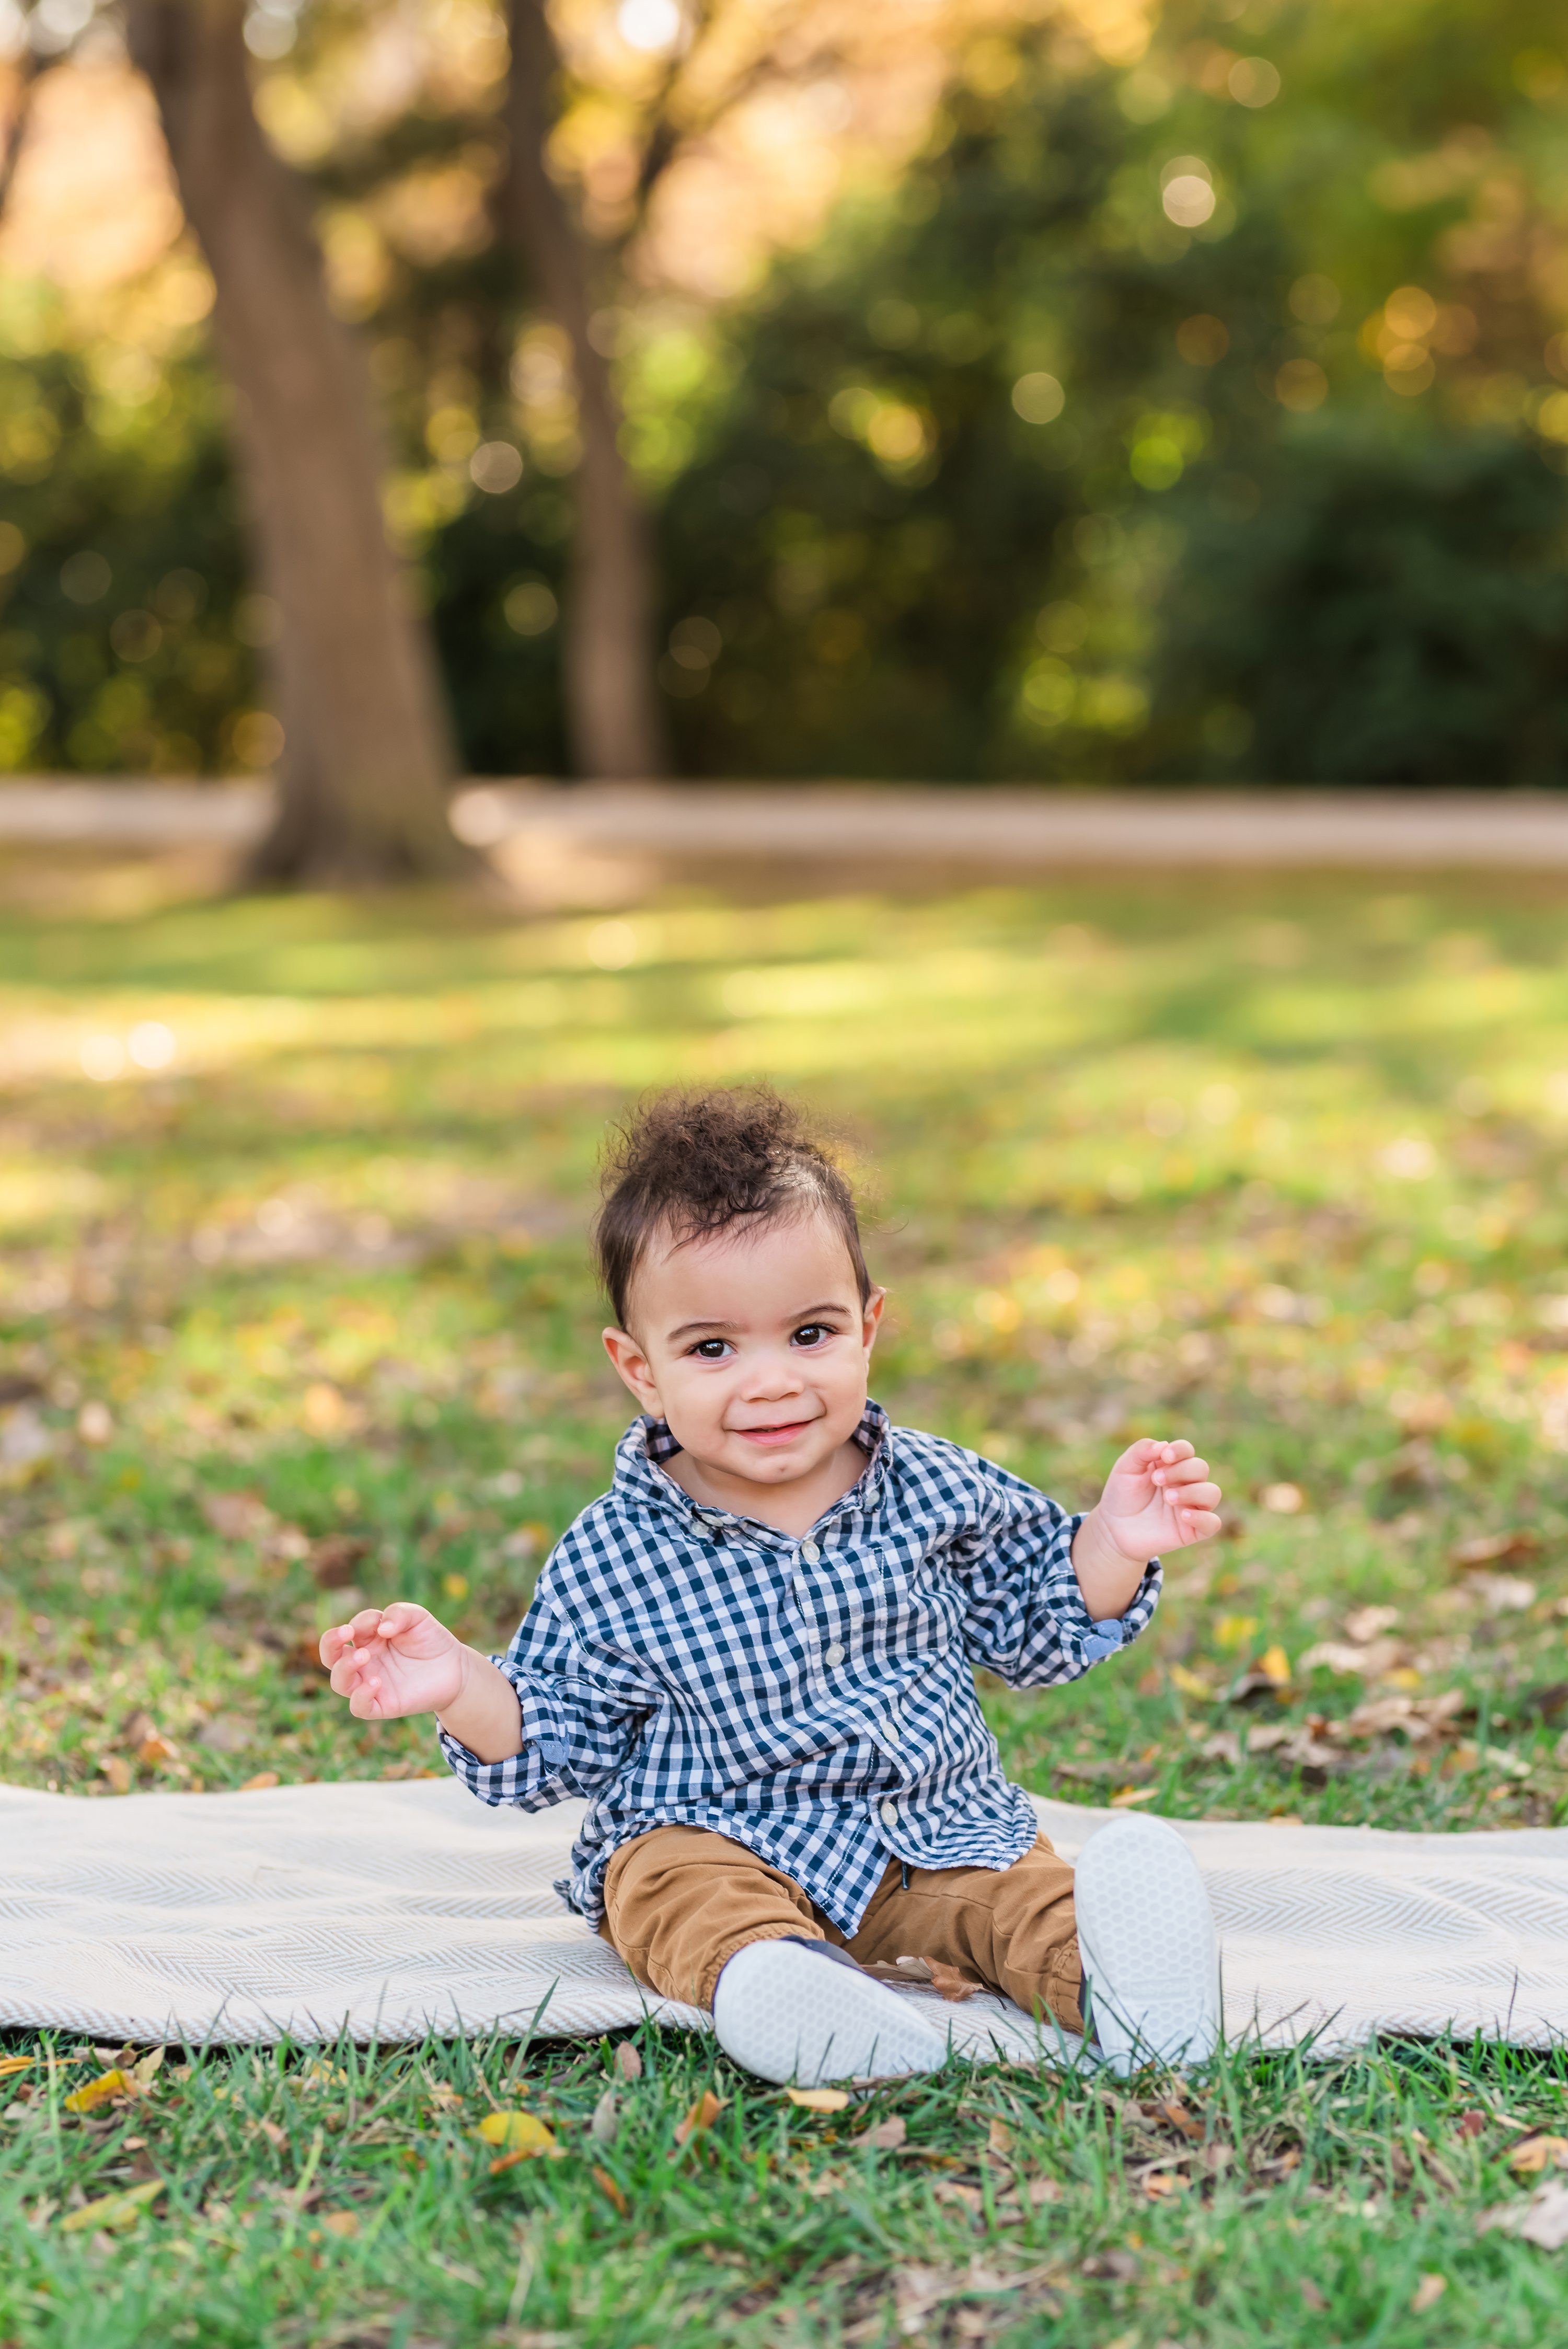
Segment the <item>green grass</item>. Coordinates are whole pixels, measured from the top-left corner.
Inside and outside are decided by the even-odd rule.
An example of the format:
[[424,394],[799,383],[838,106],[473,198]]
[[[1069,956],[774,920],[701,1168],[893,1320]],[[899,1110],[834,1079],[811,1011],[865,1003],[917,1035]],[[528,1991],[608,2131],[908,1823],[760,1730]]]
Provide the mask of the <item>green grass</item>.
[[[1177,1565],[1150,1639],[1068,1692],[985,1695],[1010,1768],[1038,1792],[1196,1813],[1449,1827],[1556,1823],[1568,1805],[1568,966],[1563,889],[1529,881],[1358,885],[1190,876],[910,901],[670,902],[627,916],[511,923],[432,903],[187,905],[117,919],[11,917],[0,958],[0,1779],[84,1792],[418,1773],[437,1766],[423,1728],[366,1729],[325,1693],[308,1651],[353,1591],[423,1598],[482,1642],[511,1634],[548,1540],[603,1483],[624,1403],[601,1360],[582,1239],[603,1122],[644,1084],[764,1073],[801,1089],[847,1133],[877,1203],[872,1257],[893,1298],[875,1390],[899,1416],[977,1444],[1078,1504],[1130,1432],[1191,1433],[1228,1488],[1225,1537]],[[1023,2341],[1128,2349],[1269,2342],[1533,2344],[1568,2314],[1564,2259],[1475,2225],[1482,2209],[1522,2196],[1504,2157],[1526,2126],[1567,2127],[1563,2061],[1479,2048],[1387,2047],[1328,2063],[1235,2057],[1187,2088],[1194,2142],[1128,2092],[1009,2072],[960,2073],[820,2118],[738,2080],[703,2046],[648,2033],[610,2146],[586,2136],[611,2051],[535,2044],[169,2059],[145,2099],[76,2116],[59,2100],[97,2059],[1,2085],[0,2344],[541,2342],[622,2349],[665,2342]],[[495,2098],[549,2117],[564,2157],[491,2172],[471,2128]],[[174,1032],[173,1066],[89,1081],[143,1022]],[[162,2189],[121,2231],[64,2222],[98,2196],[157,2178]],[[681,2150],[674,2128],[710,2081],[727,2101],[718,2123]],[[902,2150],[854,2142],[892,2113],[908,2123]]]

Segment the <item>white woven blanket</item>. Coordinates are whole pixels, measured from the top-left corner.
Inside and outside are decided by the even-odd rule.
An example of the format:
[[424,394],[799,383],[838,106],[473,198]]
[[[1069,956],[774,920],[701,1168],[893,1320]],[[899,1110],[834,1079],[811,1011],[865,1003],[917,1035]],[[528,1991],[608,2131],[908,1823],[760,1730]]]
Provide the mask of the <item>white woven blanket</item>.
[[[530,1816],[485,1808],[449,1779],[431,1782],[318,1785],[243,1794],[84,1799],[0,1786],[0,2026],[61,2026],[108,2041],[317,2039],[347,2027],[361,2039],[521,2029],[536,2015],[548,2036],[593,2034],[653,2015],[686,2027],[707,2021],[696,2009],[655,2001],[554,1894],[581,1806]],[[1568,2034],[1568,1829],[1436,1837],[1260,1824],[1177,1822],[1203,1868],[1222,1935],[1227,2027],[1284,2044],[1314,2033],[1324,2048],[1349,2046],[1378,2031],[1474,2033],[1536,2046]],[[1029,2054],[1035,2027],[1004,2000],[982,1996],[940,2012],[969,2053]],[[1056,1847],[1071,1857],[1105,1813],[1039,1800],[1036,1806]]]

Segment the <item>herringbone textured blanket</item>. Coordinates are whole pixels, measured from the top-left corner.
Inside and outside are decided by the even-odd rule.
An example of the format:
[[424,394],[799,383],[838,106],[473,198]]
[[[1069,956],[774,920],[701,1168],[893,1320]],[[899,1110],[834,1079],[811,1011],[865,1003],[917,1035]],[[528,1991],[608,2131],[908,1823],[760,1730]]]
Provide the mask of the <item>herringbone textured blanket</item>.
[[[595,2033],[655,2015],[690,2027],[706,2018],[641,1992],[614,1954],[559,1903],[552,1880],[564,1872],[578,1806],[533,1816],[489,1810],[448,1781],[320,1785],[225,1795],[163,1794],[92,1800],[0,1786],[0,2026],[61,2026],[107,2040],[265,2041],[352,2033],[387,2039],[539,2024],[551,2036]],[[1429,1837],[1262,1823],[1177,1822],[1202,1867],[1222,1930],[1227,2028],[1285,2044],[1313,2034],[1325,2049],[1353,2044],[1378,2032],[1477,2033],[1536,2046],[1568,2034],[1568,1829]],[[969,2052],[1028,2055],[1037,2045],[1034,2026],[1005,2001],[984,1996],[940,2011]],[[1069,1857],[1106,1814],[1039,1800],[1043,1827]]]

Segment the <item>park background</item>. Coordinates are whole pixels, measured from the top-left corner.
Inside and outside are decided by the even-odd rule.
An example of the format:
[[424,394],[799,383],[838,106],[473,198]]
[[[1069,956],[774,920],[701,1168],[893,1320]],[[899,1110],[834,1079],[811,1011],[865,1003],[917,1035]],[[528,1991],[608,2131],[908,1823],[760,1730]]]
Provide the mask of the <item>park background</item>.
[[[603,1485],[626,1407],[602,1359],[584,1243],[603,1130],[649,1084],[772,1080],[812,1102],[861,1185],[892,1310],[875,1386],[884,1402],[1087,1506],[1119,1443],[1152,1424],[1191,1431],[1227,1487],[1224,1537],[1177,1562],[1150,1638],[1068,1692],[982,1693],[1009,1769],[1036,1792],[1125,1809],[1453,1831],[1556,1827],[1568,1814],[1568,990],[1562,843],[1522,864],[1563,761],[1566,67],[1560,19],[1532,6],[790,5],[358,5],[0,4],[12,130],[0,175],[0,1780],[90,1802],[432,1772],[425,1724],[358,1725],[325,1692],[315,1641],[362,1594],[426,1599],[481,1646],[509,1636],[552,1540]],[[799,2108],[668,2033],[612,2045],[437,2039],[414,2048],[126,2051],[20,2030],[0,2039],[0,2343],[7,2349],[829,2349],[991,2342],[1014,2349],[1532,2349],[1564,2327],[1563,2053],[1390,2039],[1332,2060],[1238,2050],[1189,2080],[957,2071],[833,2112]],[[1188,784],[1385,786],[1407,818],[1378,871],[1175,861],[1168,819]],[[613,807],[591,856],[518,833],[492,870],[444,822],[460,774],[591,779]],[[1000,782],[1068,809],[1103,793],[1113,832],[1073,871],[996,847]],[[787,854],[692,843],[691,802],[746,780],[799,812]],[[614,807],[673,772],[688,848],[615,856]],[[1453,783],[1498,795],[1497,854],[1433,865]],[[989,844],[904,854],[933,798],[987,812]],[[849,780],[877,784],[853,854],[812,853]],[[184,225],[170,152],[226,284]]]

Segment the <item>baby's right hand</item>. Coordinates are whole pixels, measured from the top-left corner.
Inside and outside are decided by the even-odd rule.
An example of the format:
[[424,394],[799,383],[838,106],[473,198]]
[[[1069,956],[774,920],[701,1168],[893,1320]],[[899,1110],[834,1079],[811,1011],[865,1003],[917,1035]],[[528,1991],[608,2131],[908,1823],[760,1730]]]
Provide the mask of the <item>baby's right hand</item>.
[[439,1712],[455,1702],[463,1689],[469,1651],[424,1607],[400,1600],[385,1609],[365,1608],[346,1625],[331,1628],[321,1638],[319,1653],[335,1692],[347,1698],[352,1714],[363,1720],[386,1720],[425,1712]]

